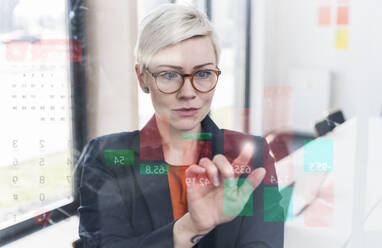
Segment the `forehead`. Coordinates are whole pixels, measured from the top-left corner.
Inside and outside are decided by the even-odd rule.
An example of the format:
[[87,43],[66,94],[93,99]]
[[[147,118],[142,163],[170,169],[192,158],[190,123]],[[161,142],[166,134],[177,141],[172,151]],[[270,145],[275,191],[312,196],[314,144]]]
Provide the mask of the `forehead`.
[[180,42],[168,47],[162,49],[155,54],[151,60],[150,67],[156,67],[160,65],[173,65],[182,67],[185,70],[192,69],[195,65],[199,65],[208,63],[212,63],[216,65],[216,58],[214,49],[211,40],[208,36],[202,36],[200,37],[194,37]]

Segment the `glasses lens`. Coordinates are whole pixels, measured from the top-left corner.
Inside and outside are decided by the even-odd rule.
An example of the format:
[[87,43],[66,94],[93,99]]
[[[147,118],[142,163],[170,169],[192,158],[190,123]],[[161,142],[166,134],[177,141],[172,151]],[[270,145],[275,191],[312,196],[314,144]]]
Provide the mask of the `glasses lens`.
[[179,73],[173,72],[162,72],[158,74],[157,79],[157,85],[160,91],[167,93],[175,92],[174,91],[178,90],[181,85],[183,80],[181,75]]
[[217,83],[218,77],[216,73],[214,71],[210,70],[203,70],[195,73],[193,79],[195,87],[199,90],[204,92],[207,91],[208,91],[215,87],[216,83]]

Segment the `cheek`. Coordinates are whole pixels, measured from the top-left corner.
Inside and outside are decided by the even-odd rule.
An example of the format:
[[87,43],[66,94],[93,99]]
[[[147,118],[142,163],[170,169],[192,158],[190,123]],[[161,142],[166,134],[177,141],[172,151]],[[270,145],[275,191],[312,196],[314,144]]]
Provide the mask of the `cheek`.
[[161,105],[162,105],[160,99],[160,97],[156,94],[158,93],[156,93],[152,91],[151,93],[150,91],[150,95],[153,106],[156,111]]
[[153,91],[152,93],[151,91],[151,98],[154,108],[156,111],[157,112],[162,112],[171,107],[171,98],[158,92]]
[[212,104],[213,95],[215,94],[211,93],[208,93],[210,94],[202,97],[201,96],[202,104],[202,108],[203,110],[201,114],[204,116],[206,116],[210,110],[211,102]]
[[204,105],[208,106],[206,105],[210,105],[213,99],[214,93],[214,91],[211,92],[202,97],[202,100],[204,104]]

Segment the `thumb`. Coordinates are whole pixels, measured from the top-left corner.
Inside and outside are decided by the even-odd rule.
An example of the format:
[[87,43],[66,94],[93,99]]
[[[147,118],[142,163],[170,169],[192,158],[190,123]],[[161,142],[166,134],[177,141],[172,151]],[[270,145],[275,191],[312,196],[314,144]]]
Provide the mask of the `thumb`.
[[242,185],[239,190],[241,195],[249,195],[257,188],[264,178],[266,173],[266,170],[263,168],[258,168],[250,173]]

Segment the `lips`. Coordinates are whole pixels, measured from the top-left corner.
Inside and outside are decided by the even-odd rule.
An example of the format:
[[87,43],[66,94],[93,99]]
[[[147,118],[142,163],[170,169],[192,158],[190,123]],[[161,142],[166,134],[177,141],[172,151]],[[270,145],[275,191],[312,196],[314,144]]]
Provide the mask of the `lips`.
[[199,108],[180,108],[176,109],[173,110],[177,111],[189,111],[196,110]]
[[192,116],[196,114],[199,108],[177,108],[179,109],[174,109],[175,112],[182,116]]

